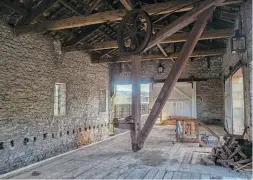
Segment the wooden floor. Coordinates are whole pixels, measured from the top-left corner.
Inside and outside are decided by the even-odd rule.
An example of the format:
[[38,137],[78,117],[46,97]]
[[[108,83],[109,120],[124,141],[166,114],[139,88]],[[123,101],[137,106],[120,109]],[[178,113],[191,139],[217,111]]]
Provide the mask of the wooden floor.
[[241,173],[235,172],[227,168],[216,166],[204,166],[199,164],[201,155],[207,155],[211,150],[211,148],[203,148],[197,147],[192,144],[180,143],[174,143],[175,131],[173,126],[163,126],[154,128],[146,143],[144,148],[140,152],[133,153],[130,148],[130,136],[129,132],[116,137],[88,147],[76,150],[72,153],[61,156],[48,161],[43,162],[37,165],[12,174],[2,178],[29,179],[59,179],[70,179],[74,178],[79,179],[117,179],[115,178],[124,179],[222,179],[220,178],[230,179],[243,178],[241,179],[251,178],[251,174]]

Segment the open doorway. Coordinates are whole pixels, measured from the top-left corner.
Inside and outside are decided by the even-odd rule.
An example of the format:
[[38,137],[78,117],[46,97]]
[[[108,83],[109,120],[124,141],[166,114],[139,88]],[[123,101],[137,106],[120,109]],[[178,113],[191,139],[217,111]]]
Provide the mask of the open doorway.
[[241,66],[237,71],[227,78],[225,82],[225,126],[229,133],[233,134],[242,135],[245,127],[244,126],[244,95],[243,88],[244,90],[243,83],[243,70]]
[[[180,117],[197,118],[196,105],[196,82],[191,83],[185,82],[177,82],[170,95],[160,115],[160,120],[165,120],[173,116]],[[153,89],[151,93],[152,94],[151,101],[152,105],[154,104],[163,86],[163,83],[156,83],[158,84],[154,84]]]
[[[131,108],[132,101],[132,85],[130,84],[126,84],[128,85],[116,85],[115,90],[115,95],[113,99],[113,117],[116,118],[124,118],[130,115],[131,115],[132,106]],[[150,85],[148,84],[141,84],[141,113],[142,115],[150,113],[149,112],[149,93]]]
[[232,103],[233,125],[233,134],[236,134],[241,135],[243,132],[245,127],[244,126],[244,104],[243,79],[243,75],[242,68],[241,66],[232,76]]

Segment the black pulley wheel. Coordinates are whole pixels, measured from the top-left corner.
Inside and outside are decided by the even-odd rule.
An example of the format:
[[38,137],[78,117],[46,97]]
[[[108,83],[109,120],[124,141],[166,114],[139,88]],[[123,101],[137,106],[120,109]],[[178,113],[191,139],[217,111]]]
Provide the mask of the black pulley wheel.
[[141,53],[147,46],[150,40],[152,32],[152,24],[149,16],[145,11],[141,10],[132,10],[128,12],[125,15],[119,25],[117,35],[117,41],[120,52],[125,55],[136,55]]

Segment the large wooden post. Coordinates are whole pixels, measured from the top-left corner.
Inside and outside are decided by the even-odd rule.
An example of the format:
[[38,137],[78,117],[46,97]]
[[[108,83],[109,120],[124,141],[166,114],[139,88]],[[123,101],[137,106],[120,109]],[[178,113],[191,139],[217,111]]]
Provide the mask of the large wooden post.
[[141,129],[141,112],[140,85],[140,72],[141,56],[131,56],[132,62],[132,119],[133,117],[134,124],[133,128],[131,130],[132,148],[133,151],[135,152],[139,150],[137,140],[139,133]]
[[172,68],[162,88],[152,109],[138,137],[138,148],[140,149],[143,147],[144,143],[148,136],[156,121],[166,102],[170,94],[181,74],[190,56],[198,41],[198,40],[202,33],[205,27],[208,20],[212,14],[216,6],[213,6],[208,9],[199,15],[196,22],[183,47],[180,53],[176,62]]

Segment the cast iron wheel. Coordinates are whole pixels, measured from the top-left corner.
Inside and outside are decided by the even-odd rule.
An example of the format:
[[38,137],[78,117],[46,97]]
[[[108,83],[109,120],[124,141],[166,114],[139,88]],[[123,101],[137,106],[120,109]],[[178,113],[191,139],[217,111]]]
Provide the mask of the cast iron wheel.
[[117,41],[120,52],[125,55],[133,55],[140,54],[147,46],[150,40],[152,32],[152,24],[148,14],[145,11],[141,10],[132,10],[128,12],[125,15],[119,25],[117,35]]

